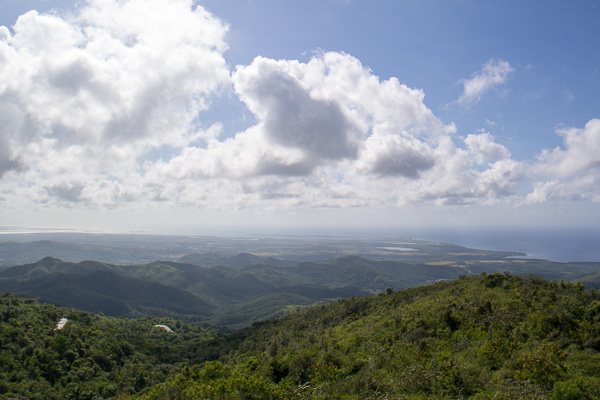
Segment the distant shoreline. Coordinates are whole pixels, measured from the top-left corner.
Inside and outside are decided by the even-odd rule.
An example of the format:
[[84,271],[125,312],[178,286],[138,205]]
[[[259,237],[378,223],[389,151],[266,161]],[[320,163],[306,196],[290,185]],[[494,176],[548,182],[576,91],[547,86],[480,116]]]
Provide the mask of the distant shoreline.
[[[510,258],[542,259],[559,262],[600,262],[600,228],[578,228],[574,227],[564,228],[456,228],[427,228],[415,229],[411,228],[395,229],[366,229],[362,232],[345,232],[338,230],[327,232],[305,232],[295,231],[284,233],[241,233],[229,235],[195,235],[191,234],[173,235],[158,235],[150,233],[126,233],[122,234],[94,232],[55,228],[0,227],[0,242],[13,240],[18,241],[54,240],[75,242],[79,240],[86,243],[98,241],[102,242],[113,237],[126,236],[137,241],[155,241],[162,237],[180,240],[192,240],[211,237],[229,239],[238,238],[248,240],[268,239],[281,240],[333,241],[411,238],[424,241],[450,243],[474,249],[512,252],[522,254]],[[405,251],[397,249],[398,254]]]

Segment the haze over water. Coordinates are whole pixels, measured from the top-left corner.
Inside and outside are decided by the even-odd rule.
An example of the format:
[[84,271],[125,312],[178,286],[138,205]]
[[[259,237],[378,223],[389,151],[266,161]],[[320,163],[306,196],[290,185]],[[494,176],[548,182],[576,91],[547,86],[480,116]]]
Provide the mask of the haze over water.
[[[519,252],[528,254],[520,258],[543,259],[560,262],[571,262],[600,261],[600,228],[594,227],[562,227],[558,228],[548,227],[525,227],[511,228],[471,227],[456,226],[439,228],[430,227],[426,228],[390,228],[386,229],[366,228],[360,230],[336,229],[327,230],[317,229],[312,231],[308,229],[298,229],[289,231],[285,233],[254,232],[262,236],[279,237],[288,235],[299,238],[304,237],[314,239],[328,239],[409,238],[428,241],[447,242],[470,248],[490,250]],[[239,233],[245,235],[251,232]]]
[[469,247],[481,249],[513,251],[527,253],[527,258],[538,258],[561,262],[576,261],[600,261],[600,228],[563,228],[558,229],[544,228],[500,229],[483,228],[467,230],[434,230],[423,232],[422,238],[427,240],[446,241]]

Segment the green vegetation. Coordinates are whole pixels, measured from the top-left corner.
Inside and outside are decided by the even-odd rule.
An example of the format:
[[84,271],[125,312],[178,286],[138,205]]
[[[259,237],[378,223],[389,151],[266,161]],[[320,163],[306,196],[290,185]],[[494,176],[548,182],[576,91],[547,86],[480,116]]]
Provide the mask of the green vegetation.
[[[127,393],[137,393],[165,380],[174,370],[176,364],[184,360],[196,360],[196,349],[200,343],[214,336],[214,332],[167,318],[145,318],[133,320],[112,318],[73,309],[60,308],[53,305],[41,305],[33,300],[20,298],[6,293],[0,299],[0,398],[25,399],[79,399],[108,398]],[[174,330],[173,334],[153,326],[157,324],[166,324]],[[55,329],[60,318],[69,319],[63,329]]]
[[282,266],[295,264],[294,261],[279,260],[279,259],[272,257],[262,257],[247,253],[240,253],[231,257],[226,257],[211,253],[194,253],[181,257],[176,260],[181,263],[186,263],[206,267],[210,267],[216,265],[221,265],[233,267],[240,267],[255,264],[265,264]]
[[[529,276],[522,277],[505,273],[468,277],[400,291],[389,289],[376,296],[342,299],[330,304],[294,309],[293,313],[279,319],[254,323],[250,327],[225,335],[167,318],[121,319],[48,305],[6,294],[0,298],[0,398],[29,399],[93,399],[108,398],[145,400],[162,399],[457,399],[600,399],[600,292],[586,289],[583,284],[551,281]],[[69,318],[62,331],[55,329],[60,318]],[[157,328],[156,324],[170,325],[174,333]]]
[[[170,236],[61,233],[31,234],[1,235],[6,241],[0,243],[0,266],[11,266],[35,262],[47,256],[73,262],[95,260],[118,264],[142,264],[157,260],[167,260],[207,267],[221,265],[236,267],[253,264],[288,265],[301,261],[321,262],[348,255],[357,255],[373,259],[403,261],[413,263],[423,263],[432,261],[493,260],[500,260],[510,256],[525,255],[513,252],[470,249],[449,243],[432,242],[405,238],[363,238],[351,239],[347,237],[341,240],[333,237],[326,238],[253,236],[249,237],[200,237]],[[200,249],[211,252],[197,253]],[[396,251],[399,247],[404,251]]]
[[[600,263],[558,263],[542,260],[499,259],[483,260],[466,255],[462,263],[446,260],[418,264],[387,260],[376,260],[355,256],[346,256],[323,262],[300,262],[287,265],[257,264],[243,265],[247,262],[270,260],[243,253],[227,259],[232,266],[217,265],[208,267],[169,261],[160,261],[138,265],[122,265],[91,261],[73,263],[47,257],[35,263],[11,267],[0,271],[0,293],[9,292],[25,297],[38,298],[41,302],[58,304],[112,316],[129,317],[155,316],[176,318],[191,323],[208,324],[222,328],[237,329],[248,326],[254,321],[276,318],[303,307],[331,302],[341,298],[372,295],[390,288],[397,290],[430,284],[442,280],[451,280],[464,276],[508,271],[513,274],[536,274],[548,279],[583,282],[589,287],[600,286]],[[454,247],[440,244],[449,253]]]
[[[94,261],[65,262],[50,256],[34,263],[0,269],[0,293],[11,292],[0,297],[0,399],[242,399],[457,399],[600,399],[600,293],[600,264],[504,258],[515,253],[488,252],[447,244],[413,241],[409,243],[377,243],[354,241],[340,249],[323,242],[313,257],[305,253],[300,263],[273,258],[269,252],[229,256],[207,253],[184,256],[176,246],[180,261],[156,261],[148,264],[126,265]],[[407,261],[377,259],[403,245],[410,245]],[[370,259],[348,254],[350,246],[369,254]],[[71,244],[62,249],[67,252],[85,251]],[[63,329],[55,329],[61,317],[69,320]],[[154,327],[157,323],[171,326],[173,333]],[[300,253],[291,240],[288,255]],[[219,327],[222,331],[199,328],[199,324]],[[340,257],[322,261],[325,256],[334,254]],[[47,242],[48,248],[57,248],[57,243]],[[137,245],[127,251],[142,251]]]
[[[0,291],[16,293],[23,297],[32,297],[46,303],[57,303],[62,305],[113,316],[134,317],[148,316],[173,317],[191,322],[200,321],[212,315],[213,308],[207,302],[192,294],[178,288],[157,283],[129,277],[110,270],[85,271],[85,266],[81,266],[81,270],[76,273],[47,272],[43,274],[38,267],[28,274],[36,276],[28,279],[19,276],[0,279]],[[10,268],[6,273],[14,274],[14,268]],[[77,267],[85,263],[72,264]],[[65,263],[69,269],[71,263]],[[87,267],[93,263],[89,261]],[[60,260],[55,260],[60,265]]]
[[587,290],[580,284],[550,282],[539,278],[494,274],[467,278],[401,291],[388,291],[380,296],[346,299],[333,304],[310,308],[274,321],[258,323],[240,332],[205,343],[200,351],[206,363],[179,369],[178,374],[137,398],[148,399],[368,399],[428,399],[432,398],[517,399],[600,399],[600,293]]

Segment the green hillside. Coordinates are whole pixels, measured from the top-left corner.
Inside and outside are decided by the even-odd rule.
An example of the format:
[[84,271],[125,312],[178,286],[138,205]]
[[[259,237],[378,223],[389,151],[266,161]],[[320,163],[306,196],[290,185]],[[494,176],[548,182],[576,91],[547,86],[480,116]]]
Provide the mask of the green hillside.
[[58,303],[62,305],[108,315],[124,317],[157,316],[163,316],[174,317],[191,322],[200,321],[209,317],[214,313],[214,308],[205,301],[190,293],[177,288],[123,276],[111,271],[94,271],[86,274],[67,274],[55,273],[33,279],[21,280],[0,281],[0,286],[6,292],[16,293],[24,297],[32,297],[46,303]]
[[468,278],[400,291],[390,291],[379,296],[345,299],[332,304],[310,308],[277,320],[258,323],[240,332],[203,344],[200,351],[208,362],[182,370],[167,382],[156,387],[150,393],[134,398],[153,399],[438,399],[474,398],[479,399],[598,399],[600,394],[600,294],[596,291],[588,291],[580,284],[551,282],[539,278],[494,274]]
[[213,253],[194,253],[178,258],[177,262],[186,263],[206,267],[210,267],[216,265],[221,265],[233,267],[239,267],[254,264],[265,264],[281,266],[295,264],[295,261],[282,260],[272,257],[262,257],[247,253],[240,253],[234,256],[228,257],[221,256]]
[[355,256],[346,256],[323,262],[300,262],[287,265],[255,264],[243,265],[247,262],[269,260],[265,258],[243,253],[228,259],[236,266],[217,265],[209,267],[170,261],[156,261],[148,264],[132,265],[111,264],[97,261],[65,262],[55,258],[47,257],[35,263],[14,266],[0,271],[0,293],[9,292],[51,303],[117,316],[133,317],[148,316],[167,316],[191,322],[209,324],[223,328],[238,329],[249,325],[258,320],[271,319],[310,305],[327,303],[342,298],[378,294],[389,289],[398,290],[485,273],[508,272],[515,274],[535,274],[551,280],[580,281],[591,287],[599,285],[600,263],[558,263],[542,260],[502,259],[474,260],[468,256],[462,261],[441,260],[418,264],[396,261],[376,260]]
[[[114,316],[169,316],[195,322],[207,322],[221,327],[238,328],[249,325],[254,321],[280,316],[297,308],[351,296],[363,296],[378,293],[389,287],[397,289],[430,283],[436,280],[457,278],[462,270],[446,266],[419,265],[393,261],[376,261],[354,256],[348,256],[326,262],[304,262],[286,265],[254,264],[250,265],[201,267],[196,265],[166,261],[159,261],[142,265],[120,265],[91,261],[73,263],[47,257],[35,263],[16,266],[0,271],[0,291],[15,293],[49,302]],[[236,260],[259,260],[245,253],[232,258]]]
[[[252,324],[248,328],[226,335],[212,332],[168,318],[121,319],[48,305],[6,294],[0,298],[0,398],[29,399],[233,399],[525,399],[600,399],[600,293],[577,283],[553,282],[532,276],[520,277],[507,274],[473,276],[400,291],[389,290],[377,296],[348,298],[317,306],[294,308],[286,317]],[[308,301],[297,294],[276,293],[269,295],[279,303]],[[69,319],[62,330],[55,329],[60,318]],[[167,324],[175,332],[167,332],[155,324]],[[270,311],[268,305],[258,300],[256,306]]]
[[[118,319],[73,309],[40,304],[31,299],[21,299],[7,293],[0,298],[0,399],[86,399],[109,398],[122,394],[139,392],[165,380],[174,370],[175,364],[184,360],[195,360],[195,350],[201,342],[210,338],[215,334],[202,328],[167,318]],[[68,318],[67,322],[61,330],[55,329],[60,318]],[[153,325],[164,324],[173,328],[171,333]]]
[[0,265],[11,266],[38,260],[50,255],[56,258],[60,258],[72,261],[82,261],[87,259],[102,260],[109,262],[130,262],[134,257],[125,249],[110,246],[68,242],[62,242],[50,240],[40,240],[29,242],[0,242]]

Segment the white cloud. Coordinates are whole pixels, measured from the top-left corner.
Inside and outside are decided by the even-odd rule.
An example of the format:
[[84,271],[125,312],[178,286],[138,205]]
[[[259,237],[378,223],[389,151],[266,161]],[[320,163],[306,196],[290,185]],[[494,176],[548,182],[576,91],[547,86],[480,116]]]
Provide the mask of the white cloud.
[[502,159],[510,158],[511,155],[509,150],[504,146],[494,142],[494,138],[489,133],[484,132],[477,134],[468,134],[464,141],[473,157],[473,158],[478,164],[482,164],[486,161],[496,161]]
[[233,77],[236,90],[240,97],[261,122],[263,134],[274,143],[289,148],[294,148],[304,151],[309,158],[324,159],[339,159],[356,156],[357,151],[358,127],[346,116],[337,102],[311,96],[310,90],[303,86],[299,80],[290,74],[289,63],[275,61],[258,57],[249,67],[238,67]]
[[403,132],[396,132],[392,126],[387,129],[381,124],[375,126],[373,134],[365,141],[364,148],[357,166],[360,172],[373,174],[377,176],[396,176],[410,178],[418,178],[422,172],[431,168],[435,164],[434,151],[431,146]]
[[576,175],[587,173],[600,165],[600,119],[593,119],[588,121],[583,129],[573,128],[565,129],[561,129],[556,132],[563,136],[565,148],[556,147],[552,151],[544,150],[538,157],[539,162],[534,169],[540,174],[556,178],[565,178]]
[[430,146],[417,138],[422,136],[425,140],[454,131],[454,126],[444,126],[423,103],[423,93],[399,84],[396,79],[381,82],[355,58],[342,53],[326,53],[312,58],[308,63],[283,60],[278,61],[258,57],[249,66],[238,66],[232,77],[236,92],[240,98],[256,116],[259,124],[225,141],[211,141],[206,148],[190,149],[161,169],[179,171],[190,169],[190,176],[213,177],[227,177],[233,179],[246,179],[262,175],[305,176],[315,173],[318,168],[339,167],[349,161],[364,173],[379,175],[398,175],[417,177],[419,170],[430,167]]
[[[401,203],[437,200],[442,197],[468,196],[472,203],[480,196],[487,196],[488,192],[481,190],[465,195],[465,190],[477,181],[479,173],[471,169],[473,162],[466,151],[461,151],[464,160],[449,171],[444,168],[456,154],[447,154],[442,150],[449,145],[454,153],[458,152],[448,135],[455,132],[455,126],[442,124],[423,103],[423,92],[400,85],[395,78],[382,82],[355,58],[342,53],[325,53],[314,57],[307,63],[283,60],[277,61],[258,57],[248,66],[238,66],[233,76],[236,92],[258,119],[258,124],[224,141],[212,140],[206,148],[190,148],[168,162],[147,165],[147,176],[157,182],[191,179],[209,180],[228,179],[235,188],[241,182],[244,191],[237,193],[246,205],[255,202],[318,207],[348,204],[382,204],[390,200]],[[452,180],[460,181],[443,191],[436,189]],[[467,181],[459,176],[475,175]]]
[[[69,200],[84,199],[87,192],[94,203],[98,199],[87,189],[95,182],[124,181],[138,170],[140,162],[148,151],[166,144],[182,148],[203,136],[203,130],[198,128],[198,114],[207,108],[210,97],[229,84],[229,70],[222,55],[227,47],[224,40],[227,26],[190,0],[90,0],[81,5],[75,14],[63,17],[31,11],[21,16],[13,27],[14,36],[4,26],[0,34],[0,141],[3,145],[0,157],[0,175],[4,174],[5,191],[10,194],[21,181],[24,186],[43,188],[34,199],[48,202],[44,195]],[[27,170],[26,177],[33,182],[22,182],[23,175],[6,173]],[[84,188],[75,182],[85,182]]]
[[471,78],[463,81],[463,92],[458,101],[459,104],[468,106],[479,102],[483,94],[495,87],[504,84],[507,80],[510,73],[514,71],[508,62],[500,60],[490,59],[487,63],[483,65],[481,70],[473,74]]
[[538,157],[538,161],[531,167],[531,174],[534,181],[533,192],[527,196],[527,201],[538,203],[554,199],[573,200],[585,200],[600,201],[600,119],[593,119],[588,121],[583,129],[574,128],[557,130],[564,140],[564,148],[558,147],[551,150],[543,150]]
[[[26,201],[30,207],[63,206],[90,209],[125,207],[142,209],[159,205],[225,210],[357,207],[417,204],[456,204],[491,203],[514,195],[524,173],[524,165],[510,159],[510,152],[487,133],[467,136],[461,148],[452,139],[457,126],[441,122],[425,104],[423,91],[400,83],[397,78],[382,80],[353,56],[336,52],[319,53],[306,62],[258,57],[249,65],[239,66],[231,74],[224,59],[226,25],[189,0],[89,0],[73,15],[62,17],[31,12],[18,19],[12,37],[7,30],[0,30],[0,202],[8,206]],[[202,125],[203,112],[210,109],[211,98],[224,92],[235,93],[257,120],[256,124],[241,132],[222,134],[223,124]],[[471,81],[484,80],[471,88],[471,102],[495,84],[491,70],[502,68],[503,62],[491,62]],[[170,156],[156,157],[162,148],[170,149]]]
[[481,204],[494,203],[505,197],[514,195],[523,178],[524,167],[521,163],[508,159],[499,160],[492,164],[482,171],[473,168],[474,161],[469,151],[457,147],[449,137],[443,137],[434,151],[435,165],[424,173],[421,179],[417,180],[402,188],[402,197],[405,203],[416,203],[430,202],[440,205],[471,204]]

